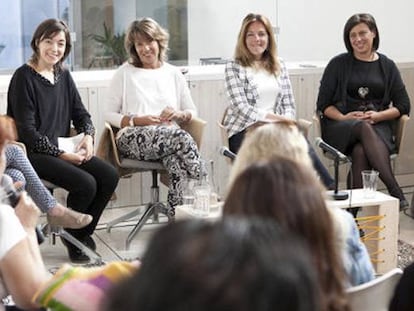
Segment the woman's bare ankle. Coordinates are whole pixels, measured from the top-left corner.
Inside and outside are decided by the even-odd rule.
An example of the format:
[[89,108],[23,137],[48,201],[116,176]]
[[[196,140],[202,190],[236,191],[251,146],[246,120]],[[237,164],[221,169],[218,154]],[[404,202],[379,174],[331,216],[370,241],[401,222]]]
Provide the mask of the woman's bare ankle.
[[59,203],[57,203],[56,206],[55,206],[48,211],[48,214],[51,216],[62,216],[66,213],[65,212],[66,207],[65,207]]

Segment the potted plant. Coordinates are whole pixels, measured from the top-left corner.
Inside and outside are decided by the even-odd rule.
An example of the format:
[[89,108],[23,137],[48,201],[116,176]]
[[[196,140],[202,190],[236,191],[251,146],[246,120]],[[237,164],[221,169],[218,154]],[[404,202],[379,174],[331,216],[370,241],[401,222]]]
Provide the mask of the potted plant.
[[[98,34],[90,34],[89,37],[98,43],[102,49],[102,53],[100,57],[109,57],[112,61],[113,65],[118,66],[122,64],[126,60],[127,56],[124,46],[125,32],[119,33],[114,35],[112,31],[104,22],[103,27],[104,31],[102,35]],[[95,56],[89,67],[91,67],[96,60]]]

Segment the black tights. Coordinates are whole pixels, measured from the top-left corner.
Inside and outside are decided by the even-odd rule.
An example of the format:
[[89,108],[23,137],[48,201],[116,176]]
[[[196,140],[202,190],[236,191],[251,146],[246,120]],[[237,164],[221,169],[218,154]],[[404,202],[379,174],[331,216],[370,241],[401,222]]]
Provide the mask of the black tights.
[[[398,184],[392,171],[390,160],[390,154],[388,148],[376,132],[372,125],[367,122],[361,122],[352,128],[352,134],[356,141],[351,153],[352,163],[352,188],[362,188],[362,179],[361,172],[364,170],[374,169],[378,171],[380,179],[383,181],[388,190],[391,195],[401,200],[405,200],[404,194]],[[350,185],[350,175],[348,175],[348,188]]]

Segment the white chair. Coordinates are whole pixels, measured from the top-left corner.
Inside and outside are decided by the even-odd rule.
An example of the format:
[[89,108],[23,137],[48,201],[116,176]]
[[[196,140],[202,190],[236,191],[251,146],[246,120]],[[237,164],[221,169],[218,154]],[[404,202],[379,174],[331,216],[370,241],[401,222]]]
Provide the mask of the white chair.
[[387,311],[391,300],[393,296],[395,288],[402,275],[403,271],[400,268],[396,268],[367,283],[352,287],[347,289],[347,293],[350,305],[352,311]]

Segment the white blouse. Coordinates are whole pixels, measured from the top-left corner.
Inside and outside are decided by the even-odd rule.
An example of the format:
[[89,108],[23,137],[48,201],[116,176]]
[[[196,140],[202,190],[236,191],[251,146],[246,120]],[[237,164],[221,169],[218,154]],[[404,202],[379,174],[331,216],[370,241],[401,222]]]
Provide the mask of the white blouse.
[[[17,244],[26,237],[26,233],[24,229],[19,220],[15,214],[14,210],[8,205],[0,204],[0,262],[6,254]],[[2,281],[2,276],[0,270],[0,299],[7,296],[7,291]]]
[[108,95],[105,106],[105,119],[114,126],[121,127],[122,118],[126,115],[159,115],[165,107],[170,106],[177,110],[185,110],[191,112],[192,116],[196,116],[196,109],[191,97],[187,82],[181,72],[178,68],[167,63],[163,63],[162,67],[155,69],[150,69],[138,68],[128,63],[125,63],[118,68],[113,77],[109,88]]
[[252,75],[255,87],[257,88],[258,97],[256,106],[259,110],[259,114],[261,118],[264,118],[267,113],[273,113],[276,100],[278,96],[281,91],[280,85],[275,74],[270,73],[264,69],[257,70],[250,67],[246,69],[250,75]]

